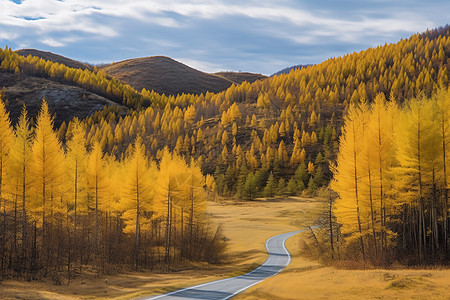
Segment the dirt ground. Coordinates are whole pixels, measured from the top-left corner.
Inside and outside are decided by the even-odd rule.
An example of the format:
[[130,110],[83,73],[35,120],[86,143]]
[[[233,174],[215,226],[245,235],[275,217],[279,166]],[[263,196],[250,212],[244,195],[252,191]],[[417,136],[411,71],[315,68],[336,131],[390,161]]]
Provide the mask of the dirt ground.
[[[300,198],[291,198],[240,202],[227,200],[209,203],[208,211],[216,224],[222,224],[224,236],[228,239],[227,255],[227,264],[212,266],[205,264],[199,264],[188,270],[168,274],[163,272],[145,273],[131,273],[97,278],[94,274],[77,279],[69,285],[54,285],[48,282],[3,281],[0,285],[0,299],[91,299],[96,298],[134,299],[167,292],[181,288],[227,277],[243,274],[257,267],[266,260],[265,241],[274,235],[299,229],[298,222],[310,218],[317,203],[314,199]],[[292,262],[283,272],[260,283],[234,298],[235,299],[417,299],[450,299],[450,270],[341,270],[323,266],[302,256],[299,249],[300,235],[287,240],[287,246],[292,255]]]

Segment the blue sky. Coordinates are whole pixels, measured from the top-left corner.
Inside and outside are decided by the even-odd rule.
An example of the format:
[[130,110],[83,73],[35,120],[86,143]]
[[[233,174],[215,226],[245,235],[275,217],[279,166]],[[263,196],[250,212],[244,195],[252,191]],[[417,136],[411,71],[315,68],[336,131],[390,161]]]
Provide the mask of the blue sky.
[[246,1],[230,0],[27,0],[0,0],[0,47],[7,45],[14,49],[31,48],[54,52],[74,59],[95,64],[122,60],[129,58],[159,55],[168,56],[205,72],[228,71],[247,71],[266,74],[271,74],[288,66],[299,64],[319,63],[329,58],[400,40],[413,34],[450,23],[450,1],[408,1],[402,0],[344,1],[330,1],[252,0]]

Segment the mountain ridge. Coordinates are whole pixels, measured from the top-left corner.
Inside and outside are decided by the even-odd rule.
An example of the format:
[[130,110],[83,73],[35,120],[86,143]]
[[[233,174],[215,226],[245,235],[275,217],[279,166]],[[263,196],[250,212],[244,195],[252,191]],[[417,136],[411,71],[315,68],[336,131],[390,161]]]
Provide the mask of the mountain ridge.
[[25,57],[29,55],[38,57],[47,60],[59,63],[67,66],[73,68],[78,68],[83,70],[86,69],[90,69],[90,71],[93,67],[91,65],[77,61],[72,59],[52,52],[44,51],[36,49],[20,49],[15,51],[17,53],[22,56],[26,56]]
[[183,94],[200,94],[208,92],[218,93],[225,90],[233,84],[240,84],[248,78],[252,82],[256,80],[266,78],[262,75],[244,72],[221,72],[212,74],[200,71],[174,59],[164,56],[149,56],[147,57],[135,58],[122,61],[100,67],[107,74],[130,85],[138,90],[146,89],[155,91],[160,94],[172,95]]
[[[209,92],[217,93],[225,90],[233,84],[239,85],[245,81],[250,83],[267,78],[267,76],[261,74],[246,72],[235,72],[231,71],[211,73],[203,72],[167,56],[159,55],[135,58],[132,58],[120,61],[96,66],[99,69],[105,71],[108,75],[129,85],[139,91],[144,88],[150,91],[152,90],[160,94],[172,95],[183,94],[199,94]],[[83,63],[55,53],[36,49],[21,49],[14,51],[22,56],[34,56],[72,68],[93,70],[94,66],[87,63]]]

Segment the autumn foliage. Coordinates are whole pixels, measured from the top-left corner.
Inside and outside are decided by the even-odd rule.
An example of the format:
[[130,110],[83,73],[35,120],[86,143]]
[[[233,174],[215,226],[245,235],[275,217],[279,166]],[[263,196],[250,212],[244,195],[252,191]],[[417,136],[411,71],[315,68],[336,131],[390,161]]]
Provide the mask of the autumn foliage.
[[37,76],[81,87],[120,103],[124,107],[107,107],[82,120],[67,120],[55,131],[46,103],[36,119],[36,126],[30,126],[25,111],[13,130],[4,106],[0,107],[0,145],[1,269],[7,273],[17,269],[34,274],[45,265],[47,271],[66,265],[69,273],[92,264],[101,272],[109,265],[131,265],[136,268],[152,266],[162,262],[169,268],[182,259],[203,260],[214,258],[219,231],[209,227],[202,216],[205,193],[233,196],[248,200],[261,196],[290,195],[313,195],[333,179],[332,185],[341,196],[334,207],[330,200],[329,221],[337,220],[340,225],[330,228],[331,244],[341,237],[339,250],[357,254],[357,259],[385,262],[404,253],[412,261],[430,261],[442,255],[448,230],[444,205],[447,193],[446,149],[447,121],[445,113],[450,61],[450,30],[448,26],[390,44],[328,60],[320,64],[252,83],[244,82],[219,93],[161,95],[145,89],[138,91],[95,68],[79,70],[31,56],[23,57],[8,48],[0,50],[0,68],[21,76]]
[[30,126],[25,107],[16,126],[12,128],[3,101],[0,101],[0,191],[1,206],[0,235],[1,240],[0,257],[2,277],[22,274],[31,279],[53,274],[52,278],[65,270],[69,279],[85,268],[94,268],[99,274],[119,268],[147,269],[163,265],[170,270],[183,260],[216,262],[221,258],[220,230],[210,225],[204,211],[207,196],[205,178],[201,172],[197,161],[193,160],[188,164],[177,153],[172,153],[166,148],[158,160],[149,159],[146,149],[139,136],[131,145],[127,154],[118,159],[105,153],[98,141],[92,145],[86,144],[85,129],[80,121],[75,120],[70,129],[70,137],[63,145],[53,128],[53,119],[44,100],[34,128]]
[[[448,86],[448,68],[450,53],[449,27],[445,27],[421,34],[416,34],[395,44],[388,44],[364,51],[330,59],[322,63],[256,82],[233,85],[225,91],[218,93],[207,93],[198,95],[184,94],[173,96],[160,95],[152,91],[145,90],[137,91],[107,75],[101,70],[78,70],[30,56],[23,57],[7,48],[0,51],[1,68],[13,72],[17,69],[20,74],[29,74],[80,86],[109,98],[130,108],[128,113],[114,107],[107,108],[82,121],[86,131],[87,145],[99,143],[105,152],[116,157],[131,151],[128,145],[140,135],[151,157],[158,157],[165,146],[185,157],[188,162],[191,157],[202,161],[202,171],[206,174],[213,174],[216,181],[216,191],[225,196],[234,195],[244,198],[248,195],[263,196],[271,172],[278,187],[290,185],[290,191],[282,188],[282,194],[313,194],[328,182],[332,176],[327,162],[335,160],[343,115],[349,107],[363,101],[372,102],[380,92],[388,99],[391,95],[400,103],[421,93],[428,97],[440,86]],[[61,139],[69,139],[72,121],[60,128]],[[301,181],[297,175],[306,167],[308,171]]]
[[357,253],[360,259],[370,261],[376,264],[398,260],[410,263],[441,262],[448,258],[449,236],[448,208],[449,152],[449,112],[450,90],[441,89],[430,97],[420,96],[409,100],[399,106],[392,97],[388,102],[381,93],[370,106],[364,102],[350,107],[345,119],[334,176],[332,187],[339,195],[334,208],[334,213],[340,226],[342,255],[349,258]]

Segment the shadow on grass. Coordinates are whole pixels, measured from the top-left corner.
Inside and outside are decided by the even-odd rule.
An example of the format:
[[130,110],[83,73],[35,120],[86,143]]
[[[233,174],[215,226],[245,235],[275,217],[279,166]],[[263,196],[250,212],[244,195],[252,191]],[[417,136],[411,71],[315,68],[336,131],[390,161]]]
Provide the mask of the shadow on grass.
[[311,266],[299,268],[295,268],[284,270],[283,273],[299,273],[314,270],[325,268],[325,266],[322,266],[318,265],[316,266]]

